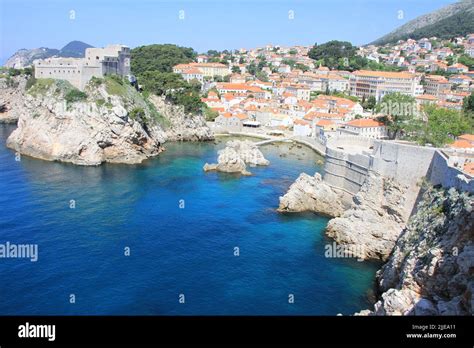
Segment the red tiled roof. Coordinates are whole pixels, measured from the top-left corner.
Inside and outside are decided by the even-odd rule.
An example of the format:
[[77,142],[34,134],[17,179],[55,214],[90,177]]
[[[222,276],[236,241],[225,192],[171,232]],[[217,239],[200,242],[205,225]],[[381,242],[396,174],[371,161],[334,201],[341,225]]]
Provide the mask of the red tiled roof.
[[371,127],[381,127],[385,125],[382,122],[371,119],[356,119],[346,123],[346,125],[348,125],[354,127],[362,128]]

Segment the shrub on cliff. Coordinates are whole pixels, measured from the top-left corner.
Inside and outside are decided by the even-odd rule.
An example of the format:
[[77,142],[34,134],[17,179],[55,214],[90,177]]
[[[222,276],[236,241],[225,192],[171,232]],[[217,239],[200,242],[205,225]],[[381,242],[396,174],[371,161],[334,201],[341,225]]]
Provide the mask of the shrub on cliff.
[[206,105],[202,107],[203,111],[202,113],[204,116],[206,121],[211,121],[211,122],[215,120],[215,118],[219,116],[219,113],[216,111],[210,108]]
[[77,89],[71,89],[66,93],[64,99],[65,97],[66,102],[69,104],[76,102],[83,101],[87,99],[87,94]]
[[137,120],[142,118],[145,117],[145,113],[144,109],[139,107],[134,107],[129,113],[129,117],[133,120]]
[[31,83],[31,85],[27,89],[28,93],[35,96],[39,94],[44,94],[55,82],[55,80],[47,78],[48,79],[34,79]]

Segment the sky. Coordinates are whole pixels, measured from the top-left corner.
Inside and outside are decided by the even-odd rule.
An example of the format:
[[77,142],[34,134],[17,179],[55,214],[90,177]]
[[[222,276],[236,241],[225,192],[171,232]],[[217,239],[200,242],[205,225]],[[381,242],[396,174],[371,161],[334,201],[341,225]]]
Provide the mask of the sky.
[[456,0],[0,0],[0,64],[19,49],[43,47],[59,49],[72,40],[79,40],[100,48],[110,43],[120,43],[133,47],[155,43],[171,43],[193,48],[200,53],[212,49],[218,50],[259,47],[269,44],[278,44],[283,46],[320,44],[334,39],[349,41],[357,45],[369,43],[410,20],[451,3]]

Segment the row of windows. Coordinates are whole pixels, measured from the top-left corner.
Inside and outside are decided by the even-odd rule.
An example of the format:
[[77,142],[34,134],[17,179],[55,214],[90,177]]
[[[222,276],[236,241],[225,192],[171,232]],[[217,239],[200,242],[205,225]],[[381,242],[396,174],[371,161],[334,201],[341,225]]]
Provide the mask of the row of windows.
[[[57,73],[70,73],[74,74],[75,72],[80,73],[80,70],[55,70],[52,72]],[[43,75],[43,71],[40,71],[40,74]],[[51,75],[52,73],[50,70],[49,74]]]

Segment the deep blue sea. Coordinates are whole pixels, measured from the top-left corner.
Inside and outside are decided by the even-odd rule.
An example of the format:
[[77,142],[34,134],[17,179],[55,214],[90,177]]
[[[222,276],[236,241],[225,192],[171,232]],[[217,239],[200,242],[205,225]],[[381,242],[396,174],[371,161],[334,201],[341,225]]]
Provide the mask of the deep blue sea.
[[[246,177],[217,173],[205,173],[202,169],[205,162],[216,162],[216,152],[225,143],[166,143],[167,152],[141,165],[104,165],[97,167],[82,167],[33,159],[23,156],[20,161],[15,161],[15,153],[5,147],[5,140],[14,127],[0,125],[0,243],[37,244],[39,249],[38,262],[27,259],[0,258],[0,315],[312,315],[350,314],[369,307],[368,297],[378,265],[347,259],[325,258],[324,247],[329,242],[323,231],[329,219],[312,214],[283,215],[276,213],[279,198],[302,171],[311,174],[322,169],[316,162],[323,159],[307,148],[289,150],[288,145],[267,145],[261,149],[272,164],[268,167],[250,168],[254,175]],[[234,256],[235,247],[239,248],[240,256]],[[180,294],[184,295],[185,303],[179,303]],[[289,294],[294,295],[294,303],[289,303]],[[75,201],[75,209],[70,208],[71,200]],[[128,246],[131,255],[124,255]],[[76,303],[70,303],[72,293]]]

